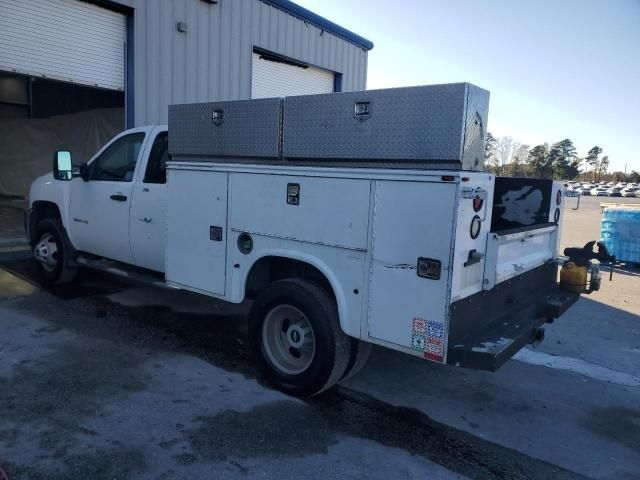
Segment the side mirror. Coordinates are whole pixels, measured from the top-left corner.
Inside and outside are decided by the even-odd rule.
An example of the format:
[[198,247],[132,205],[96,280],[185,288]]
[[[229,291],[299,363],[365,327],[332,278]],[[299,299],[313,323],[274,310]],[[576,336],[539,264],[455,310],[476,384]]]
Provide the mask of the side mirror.
[[56,180],[66,181],[70,181],[72,178],[72,169],[71,152],[62,150],[60,151],[56,151],[54,155],[53,170],[53,175]]

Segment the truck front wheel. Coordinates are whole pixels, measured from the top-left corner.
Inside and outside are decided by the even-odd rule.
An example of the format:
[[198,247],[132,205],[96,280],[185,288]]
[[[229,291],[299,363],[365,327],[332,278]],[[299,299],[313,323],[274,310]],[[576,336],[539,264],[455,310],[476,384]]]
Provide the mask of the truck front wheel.
[[351,345],[350,338],[343,333],[339,324],[337,308],[335,301],[330,294],[316,283],[303,279],[286,279],[273,283],[258,295],[252,307],[249,322],[249,334],[251,346],[257,361],[267,379],[279,389],[289,394],[299,396],[310,396],[315,395],[331,387],[341,379],[349,363]]
[[34,256],[38,263],[41,272],[46,282],[52,284],[58,284],[71,282],[77,273],[77,268],[68,264],[72,254],[72,248],[68,240],[63,226],[59,220],[55,219],[45,219],[40,221],[36,230],[36,242],[33,249]]

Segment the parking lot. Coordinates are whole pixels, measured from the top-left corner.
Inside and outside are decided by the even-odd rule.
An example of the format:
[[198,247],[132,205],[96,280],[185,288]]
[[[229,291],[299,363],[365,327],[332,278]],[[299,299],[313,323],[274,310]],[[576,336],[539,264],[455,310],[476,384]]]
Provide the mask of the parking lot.
[[[229,305],[183,292],[140,285],[99,272],[84,272],[81,284],[46,290],[40,287],[32,260],[13,248],[0,257],[0,465],[8,479],[127,479],[291,478],[570,479],[575,478],[640,479],[640,270],[629,265],[616,269],[612,282],[604,282],[602,291],[585,297],[557,322],[547,326],[546,340],[536,349],[527,348],[495,374],[442,366],[376,347],[360,375],[336,389],[309,400],[292,399],[268,387],[253,368],[245,339],[247,305]],[[580,245],[599,237],[600,201],[639,203],[640,199],[581,198],[580,210],[573,210],[578,198],[565,199],[561,248]]]

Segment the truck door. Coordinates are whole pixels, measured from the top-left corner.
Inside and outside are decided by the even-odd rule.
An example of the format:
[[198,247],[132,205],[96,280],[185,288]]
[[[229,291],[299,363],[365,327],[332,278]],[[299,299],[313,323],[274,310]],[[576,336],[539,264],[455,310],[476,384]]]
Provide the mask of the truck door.
[[165,271],[166,219],[167,198],[166,175],[166,162],[168,158],[168,135],[166,130],[159,130],[155,136],[152,143],[150,138],[142,158],[146,158],[148,162],[141,162],[140,170],[133,185],[132,201],[129,227],[130,233],[130,242],[135,265],[159,272]]
[[129,213],[134,175],[145,137],[145,131],[129,131],[117,137],[89,163],[89,182],[79,178],[72,179],[70,205],[70,237],[76,249],[103,257],[132,264],[132,254],[129,243]]

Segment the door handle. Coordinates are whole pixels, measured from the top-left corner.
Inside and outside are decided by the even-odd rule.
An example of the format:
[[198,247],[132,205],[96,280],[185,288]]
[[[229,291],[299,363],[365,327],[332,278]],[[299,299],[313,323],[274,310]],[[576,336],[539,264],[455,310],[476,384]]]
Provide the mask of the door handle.
[[127,200],[127,196],[126,195],[118,194],[113,194],[115,195],[111,195],[110,198],[115,201],[125,201]]

